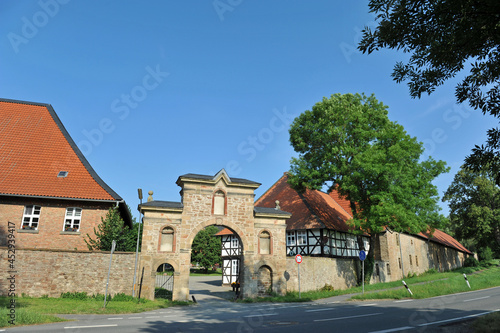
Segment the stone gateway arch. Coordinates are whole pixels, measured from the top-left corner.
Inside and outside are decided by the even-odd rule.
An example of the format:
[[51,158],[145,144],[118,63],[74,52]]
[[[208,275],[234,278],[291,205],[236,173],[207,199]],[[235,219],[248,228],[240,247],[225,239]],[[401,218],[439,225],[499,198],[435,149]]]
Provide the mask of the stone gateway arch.
[[143,231],[139,274],[144,269],[142,293],[146,298],[153,299],[157,269],[161,264],[169,264],[173,269],[173,281],[172,300],[189,300],[189,278],[191,259],[191,245],[198,232],[209,225],[215,225],[231,229],[241,239],[242,249],[240,274],[241,288],[241,296],[246,297],[257,296],[263,284],[270,287],[272,292],[284,294],[286,290],[285,272],[286,268],[286,219],[292,215],[280,210],[278,206],[274,208],[254,207],[254,191],[262,184],[245,179],[230,178],[224,168],[214,176],[187,174],[179,177],[176,183],[181,187],[181,202],[159,201],[148,198],[148,202],[140,205],[139,209],[143,216]]

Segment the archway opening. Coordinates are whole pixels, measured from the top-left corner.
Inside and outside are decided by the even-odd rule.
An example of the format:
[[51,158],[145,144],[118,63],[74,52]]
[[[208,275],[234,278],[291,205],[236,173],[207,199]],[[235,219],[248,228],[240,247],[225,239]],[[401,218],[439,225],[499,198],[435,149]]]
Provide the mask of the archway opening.
[[174,270],[173,266],[167,263],[163,263],[158,266],[156,270],[155,283],[155,298],[172,299],[173,290],[174,284]]
[[242,242],[238,234],[228,227],[216,225],[210,225],[198,232],[193,241],[191,248],[191,265],[189,283],[190,293],[196,297],[211,298],[234,299],[240,295],[241,291],[242,255],[243,251]]
[[273,291],[272,278],[273,275],[272,270],[269,266],[265,265],[264,265],[259,268],[258,273],[257,287],[258,295],[261,296],[271,295]]

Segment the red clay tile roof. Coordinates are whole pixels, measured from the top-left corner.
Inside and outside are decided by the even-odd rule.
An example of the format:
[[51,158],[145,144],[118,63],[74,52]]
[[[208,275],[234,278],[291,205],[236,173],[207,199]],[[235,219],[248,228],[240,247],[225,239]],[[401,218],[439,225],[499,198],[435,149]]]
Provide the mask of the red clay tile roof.
[[[71,138],[57,116],[51,105],[10,100],[0,99],[0,194],[4,195],[49,197],[100,200],[111,201],[122,200],[114,191],[100,179]],[[68,171],[67,177],[57,177],[60,171]]]
[[226,228],[225,228],[221,230],[215,234],[214,235],[214,236],[218,236],[233,235],[234,233],[230,229]]
[[255,206],[267,207],[270,208],[275,207],[275,201],[278,199],[281,210],[292,213],[292,217],[287,220],[287,229],[292,230],[322,228],[332,229],[346,232],[353,229],[346,224],[346,221],[353,217],[345,211],[340,204],[327,194],[320,191],[316,191],[307,189],[304,193],[299,193],[290,187],[287,181],[289,177],[285,173],[277,182],[256,201]]
[[416,236],[419,236],[434,242],[439,243],[466,253],[472,254],[473,253],[464,247],[464,246],[451,236],[440,230],[436,229],[435,230],[431,238],[430,233],[431,232],[420,233]]
[[[328,194],[320,191],[307,189],[304,193],[300,194],[296,191],[287,183],[288,177],[286,172],[280,179],[255,202],[255,206],[270,207],[275,207],[275,201],[279,200],[281,210],[292,213],[291,218],[287,220],[287,230],[293,230],[323,228],[332,229],[345,232],[352,230],[346,222],[352,217],[352,212],[350,208],[350,204],[346,199],[341,199],[337,191],[333,190]],[[429,232],[423,233],[416,235],[437,243],[471,254],[465,247],[452,237],[440,230],[436,229],[431,238]]]

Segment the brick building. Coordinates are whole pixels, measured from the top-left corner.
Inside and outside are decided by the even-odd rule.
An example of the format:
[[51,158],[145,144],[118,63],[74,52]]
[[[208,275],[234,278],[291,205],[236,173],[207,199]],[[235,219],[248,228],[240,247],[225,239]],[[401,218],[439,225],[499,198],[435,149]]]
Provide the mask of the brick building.
[[111,207],[118,207],[121,215],[127,225],[131,226],[132,220],[124,200],[116,193],[100,178],[87,161],[62,124],[51,105],[38,103],[0,99],[0,246],[6,246],[7,228],[15,228],[16,249],[27,249],[88,250],[84,238],[86,234],[95,236],[94,229],[101,221]]

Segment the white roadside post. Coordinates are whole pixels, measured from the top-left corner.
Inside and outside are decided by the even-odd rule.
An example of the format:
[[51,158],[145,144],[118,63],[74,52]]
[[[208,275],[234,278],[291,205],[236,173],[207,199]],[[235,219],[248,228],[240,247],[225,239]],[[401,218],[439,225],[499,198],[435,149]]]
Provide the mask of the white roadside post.
[[362,291],[364,295],[364,260],[366,259],[366,255],[365,251],[361,250],[359,253],[359,257],[362,262]]
[[299,296],[299,300],[301,297],[300,280],[300,264],[302,261],[302,256],[299,254],[298,253],[295,257],[295,261],[297,262],[298,268],[298,280]]
[[112,246],[110,255],[110,259],[108,273],[106,287],[105,297],[104,304],[104,308],[106,307],[106,303],[108,290],[109,280],[110,272],[112,261],[112,256],[116,246],[116,242],[114,239],[112,242]]
[[471,289],[470,283],[469,282],[465,273],[463,273],[463,275],[467,284],[470,289]]

